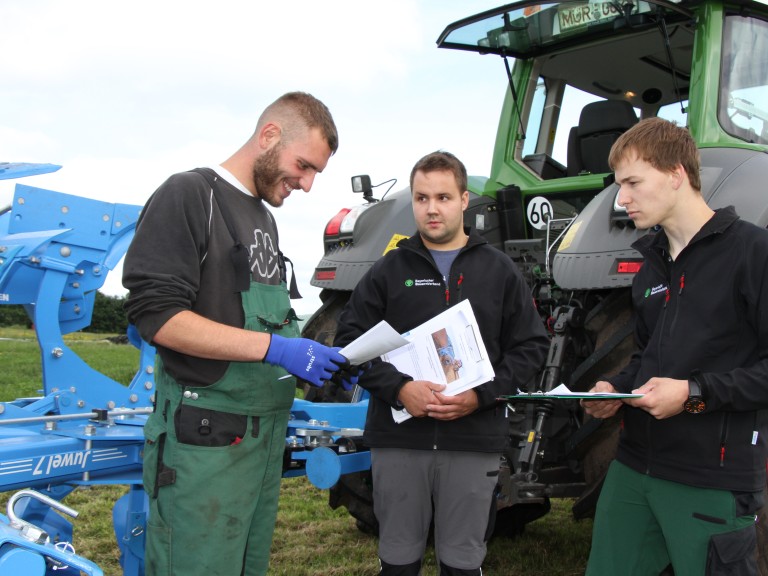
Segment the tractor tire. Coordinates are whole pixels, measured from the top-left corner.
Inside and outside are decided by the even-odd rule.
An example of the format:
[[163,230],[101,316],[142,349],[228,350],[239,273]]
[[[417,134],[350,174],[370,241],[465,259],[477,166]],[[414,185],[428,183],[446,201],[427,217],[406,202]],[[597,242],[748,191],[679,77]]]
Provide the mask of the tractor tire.
[[[611,291],[589,311],[585,319],[584,328],[586,334],[594,344],[592,351],[587,358],[576,367],[569,380],[569,388],[575,391],[587,391],[599,380],[617,373],[627,364],[634,350],[633,329],[630,288]],[[617,414],[612,418],[602,421],[597,429],[578,449],[587,488],[573,506],[574,517],[578,519],[593,517],[600,491],[609,466],[615,456],[618,444],[621,415]],[[585,424],[592,418],[584,414]]]
[[[587,303],[589,309],[585,316],[583,330],[574,336],[570,344],[572,349],[561,373],[562,379],[572,391],[585,391],[590,389],[596,381],[619,371],[628,361],[634,349],[630,289],[618,289],[607,292],[592,295]],[[596,421],[585,415],[584,424],[590,424],[596,428],[576,449],[575,455],[582,467],[586,488],[572,508],[575,519],[593,517],[602,484],[609,465],[615,456],[618,440],[620,416],[602,422]],[[512,538],[523,533],[525,525],[545,515],[549,510],[549,498],[541,503],[522,504],[500,509],[497,514],[494,536]]]

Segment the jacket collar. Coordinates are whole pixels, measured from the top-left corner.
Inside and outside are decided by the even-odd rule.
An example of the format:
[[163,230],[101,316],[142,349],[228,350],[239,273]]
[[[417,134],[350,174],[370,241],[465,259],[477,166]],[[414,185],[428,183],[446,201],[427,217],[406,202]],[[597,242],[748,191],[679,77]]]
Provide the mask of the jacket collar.
[[[721,234],[735,222],[739,219],[734,207],[729,205],[728,207],[716,209],[714,214],[710,220],[706,222],[690,241],[689,245],[699,241],[704,238],[718,234]],[[651,253],[663,253],[668,251],[669,245],[668,239],[664,230],[662,228],[657,232],[652,232],[642,237],[633,243],[631,246],[645,256]]]
[[[428,248],[424,244],[420,234],[416,233],[417,234],[399,241],[397,245],[398,248],[404,248],[421,252],[428,252]],[[465,227],[464,230],[468,237],[467,243],[460,251],[464,251],[471,247],[487,243],[487,241],[474,230],[469,227]]]

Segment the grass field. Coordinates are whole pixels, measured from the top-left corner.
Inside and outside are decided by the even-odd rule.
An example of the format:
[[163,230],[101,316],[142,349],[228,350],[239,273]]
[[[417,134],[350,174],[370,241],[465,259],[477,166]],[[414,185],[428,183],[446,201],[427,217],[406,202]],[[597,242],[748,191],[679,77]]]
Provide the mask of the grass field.
[[[273,544],[269,575],[277,576],[372,576],[378,573],[375,538],[360,532],[345,509],[331,510],[327,504],[328,493],[314,487],[303,478],[285,479],[281,491],[279,514]],[[552,511],[545,517],[529,525],[523,535],[512,540],[500,538],[491,541],[483,572],[487,576],[563,576],[583,574],[591,538],[591,521],[574,522],[570,512],[570,501],[553,501]],[[77,553],[97,563],[107,576],[120,576],[119,554],[112,529],[111,509],[114,501],[127,490],[122,486],[101,486],[76,490],[64,502],[81,513],[74,523],[74,543]],[[33,333],[29,330],[0,328],[0,401],[37,395],[42,383],[39,350]],[[129,382],[136,368],[138,353],[132,346],[116,345],[95,334],[78,334],[67,337],[68,345],[94,368],[123,383]],[[436,575],[434,556],[428,552],[422,576]],[[1,504],[5,511],[6,492]]]

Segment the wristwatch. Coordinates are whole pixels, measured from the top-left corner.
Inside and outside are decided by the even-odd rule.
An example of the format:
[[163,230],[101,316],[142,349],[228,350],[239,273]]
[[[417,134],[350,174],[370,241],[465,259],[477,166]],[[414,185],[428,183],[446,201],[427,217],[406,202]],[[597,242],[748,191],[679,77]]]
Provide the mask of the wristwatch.
[[703,398],[702,392],[700,384],[694,376],[691,376],[688,381],[689,387],[689,394],[688,399],[684,402],[683,407],[685,411],[691,414],[697,414],[703,412],[706,408],[706,404]]

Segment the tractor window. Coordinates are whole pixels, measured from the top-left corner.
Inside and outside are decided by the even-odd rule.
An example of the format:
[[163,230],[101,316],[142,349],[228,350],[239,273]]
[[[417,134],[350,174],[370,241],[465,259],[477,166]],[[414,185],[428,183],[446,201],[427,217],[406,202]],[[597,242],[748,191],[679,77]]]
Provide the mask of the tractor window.
[[526,134],[528,134],[523,146],[523,156],[534,154],[538,151],[537,140],[536,136],[540,131],[547,94],[546,85],[543,78],[539,78],[535,90],[530,111],[528,124],[526,128]]
[[679,126],[687,126],[687,115],[688,101],[687,99],[682,102],[682,110],[680,102],[674,102],[661,107],[657,112],[657,116],[676,123]]
[[[733,15],[726,17],[723,39],[720,97],[718,112],[719,121],[725,131],[738,138],[751,143],[768,144],[768,43],[768,23],[759,19]],[[744,46],[749,46],[750,50],[745,50]]]

